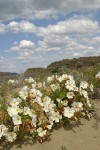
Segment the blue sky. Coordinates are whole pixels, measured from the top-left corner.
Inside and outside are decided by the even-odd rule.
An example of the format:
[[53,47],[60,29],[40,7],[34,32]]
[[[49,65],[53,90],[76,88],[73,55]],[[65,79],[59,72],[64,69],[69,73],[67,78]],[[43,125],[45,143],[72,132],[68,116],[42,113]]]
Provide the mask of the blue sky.
[[92,56],[100,56],[100,0],[15,0],[17,1],[11,0],[0,0],[0,71],[13,72],[24,72],[27,68],[38,67],[46,67],[52,62],[57,61],[63,59],[69,59],[81,57]]

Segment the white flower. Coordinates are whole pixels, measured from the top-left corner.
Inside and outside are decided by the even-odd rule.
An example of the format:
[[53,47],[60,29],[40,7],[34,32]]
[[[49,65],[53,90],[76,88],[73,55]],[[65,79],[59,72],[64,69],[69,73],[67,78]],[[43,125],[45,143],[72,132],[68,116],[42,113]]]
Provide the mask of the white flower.
[[45,98],[44,96],[43,103],[46,104],[50,104],[51,102],[51,98],[47,96]]
[[64,116],[68,118],[72,118],[74,115],[75,110],[74,109],[69,107],[65,107],[64,110]]
[[28,115],[30,110],[30,108],[28,107],[24,107],[23,112],[24,115]]
[[67,106],[68,105],[68,101],[67,100],[63,100],[65,101],[62,101],[63,106]]
[[41,127],[37,129],[38,134],[40,137],[44,137],[45,136],[47,131],[42,129]]
[[10,80],[12,79],[8,80],[8,84],[10,84],[14,85],[18,84],[18,80]]
[[80,84],[80,88],[85,89],[87,89],[89,85],[88,84],[86,81],[82,81]]
[[54,91],[60,88],[59,84],[51,84],[50,86],[53,91]]
[[91,108],[92,105],[91,104],[88,98],[87,101],[87,105]]
[[38,90],[37,90],[34,88],[33,87],[30,91],[30,96],[34,98],[38,97],[36,96],[42,97],[42,93]]
[[40,82],[38,83],[37,84],[37,88],[40,88],[44,85]]
[[21,102],[21,99],[19,98],[13,98],[10,102],[11,107],[12,106],[16,106],[20,104],[19,103]]
[[20,131],[19,130],[19,126],[18,125],[14,127],[14,132]]
[[62,100],[58,98],[56,99],[58,103],[62,102],[60,101]]
[[13,132],[8,132],[7,136],[6,134],[6,139],[10,142],[14,142],[12,141],[16,140],[17,134]]
[[67,95],[66,96],[70,99],[74,97],[76,95],[72,92],[67,92]]
[[56,99],[58,103],[64,105],[62,106],[67,106],[68,102],[67,100],[62,101],[62,100],[58,98]]
[[83,90],[80,89],[79,91],[81,96],[82,95],[85,97],[83,98],[88,98],[88,94],[87,91]]
[[54,124],[51,124],[46,126],[48,130],[51,130],[53,125]]
[[79,90],[78,87],[74,87],[74,90],[72,91],[78,91]]
[[30,78],[24,80],[29,83],[34,83],[35,82],[33,78],[32,77],[28,77]]
[[69,75],[67,75],[67,76],[69,80],[73,80],[73,76]]
[[68,79],[68,75],[66,74],[64,74],[56,79],[60,82],[61,82]]
[[72,106],[75,110],[76,112],[79,111],[83,110],[83,104],[80,102],[74,102],[73,101]]
[[42,97],[42,93],[38,90],[36,91],[37,95],[37,96]]
[[23,110],[16,106],[14,107],[8,107],[7,112],[8,110],[8,113],[11,117],[18,114],[18,113],[22,113],[23,111]]
[[18,115],[14,115],[16,116],[13,116],[12,120],[13,118],[13,121],[14,125],[18,125],[22,124],[21,117]]
[[29,88],[26,86],[24,86],[19,93],[19,96],[25,100],[28,96],[28,94]]
[[52,76],[47,78],[47,82],[49,83],[53,82],[53,79],[54,81],[56,77],[54,75]]
[[65,84],[66,88],[67,89],[70,91],[74,91],[75,87],[76,87],[75,82],[74,80],[68,80],[68,82],[67,80]]
[[5,125],[1,124],[3,125],[0,125],[0,138],[1,140],[2,136],[6,136],[5,135],[8,130],[8,129]]
[[23,112],[24,115],[30,115],[28,116],[33,117],[34,116],[34,112],[28,107],[24,107]]
[[36,127],[36,123],[37,119],[36,115],[33,115],[32,118],[32,122],[34,126],[35,127]]
[[90,85],[90,89],[93,93],[93,84]]
[[62,120],[62,117],[59,113],[59,112],[52,111],[51,113],[50,120],[55,121],[57,124],[60,120],[61,118]]
[[96,78],[100,79],[100,71],[96,74]]

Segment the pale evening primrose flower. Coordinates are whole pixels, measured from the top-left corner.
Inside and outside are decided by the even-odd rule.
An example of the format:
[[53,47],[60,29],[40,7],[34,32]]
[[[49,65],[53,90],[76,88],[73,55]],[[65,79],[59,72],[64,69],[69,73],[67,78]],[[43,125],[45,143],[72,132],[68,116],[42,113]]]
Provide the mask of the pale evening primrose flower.
[[90,85],[90,89],[93,93],[93,84]]
[[33,78],[32,77],[28,77],[30,78],[24,80],[29,83],[34,83],[35,82]]
[[64,116],[68,118],[72,118],[74,115],[75,110],[74,109],[69,107],[65,107],[64,110]]
[[8,130],[8,129],[5,125],[1,124],[3,125],[0,125],[0,138],[1,140],[2,136],[6,136],[5,135]]
[[68,79],[68,75],[66,74],[64,74],[56,79],[60,82],[61,82]]
[[38,134],[40,137],[44,137],[45,136],[47,131],[42,129],[41,127],[37,129]]
[[74,102],[73,101],[72,106],[76,112],[79,111],[83,110],[83,104],[80,102]]
[[87,91],[80,89],[79,91],[81,96],[82,95],[85,97],[83,98],[88,98],[88,94]]
[[28,116],[33,117],[34,115],[33,109],[32,111],[29,107],[24,107],[23,112],[24,115],[30,115]]
[[68,80],[68,82],[67,80],[65,84],[66,88],[67,89],[70,91],[74,91],[75,87],[76,87],[75,82],[74,80]]
[[67,98],[71,99],[76,95],[72,92],[67,92],[66,97],[67,95]]
[[18,113],[22,113],[23,111],[23,110],[16,106],[17,107],[8,107],[7,112],[8,110],[8,113],[11,117],[18,114]]
[[100,79],[100,71],[96,74],[96,78]]
[[58,113],[60,112],[54,112],[53,110],[51,118],[53,122],[54,120],[57,124],[60,120],[61,118],[62,120],[62,116]]
[[8,84],[10,84],[14,85],[18,84],[18,80],[10,80],[12,79],[8,80]]
[[13,116],[12,120],[13,118],[13,121],[14,125],[18,125],[22,124],[21,117],[18,115],[14,116]]
[[19,126],[18,125],[14,127],[14,132],[20,131],[19,130]]
[[88,98],[87,99],[87,105],[91,108],[92,105],[91,104]]
[[24,86],[19,93],[19,96],[25,100],[26,100],[27,96],[28,98],[28,94],[29,88],[26,86]]
[[60,88],[59,85],[60,84],[51,84],[50,86],[53,91],[55,91]]
[[19,103],[21,102],[21,99],[19,98],[13,98],[10,102],[11,107],[12,106],[16,106],[20,104]]
[[55,78],[54,74],[53,76],[47,78],[47,82],[50,83],[51,83]]
[[8,134],[6,136],[7,141],[12,142],[15,140],[16,140],[17,134],[14,132],[8,132]]
[[80,88],[85,89],[87,89],[89,85],[88,84],[86,81],[82,81],[80,84]]
[[37,119],[36,115],[33,115],[32,118],[32,122],[34,126],[35,127],[36,127],[36,123]]

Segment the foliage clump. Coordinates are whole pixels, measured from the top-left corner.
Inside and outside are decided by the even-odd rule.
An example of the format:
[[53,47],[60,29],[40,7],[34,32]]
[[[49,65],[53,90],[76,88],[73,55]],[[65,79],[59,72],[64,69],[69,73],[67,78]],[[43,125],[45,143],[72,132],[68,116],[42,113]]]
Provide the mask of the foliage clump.
[[[7,141],[12,142],[19,138],[21,138],[27,135],[37,139],[41,142],[45,141],[46,140],[50,140],[50,136],[51,132],[55,126],[60,125],[60,126],[68,122],[73,124],[75,122],[79,121],[79,119],[83,117],[88,118],[90,118],[92,114],[93,107],[92,105],[88,94],[90,91],[93,92],[93,85],[85,81],[81,81],[81,83],[76,84],[75,80],[74,80],[73,76],[66,74],[60,75],[62,76],[52,75],[53,76],[47,78],[46,82],[36,82],[32,77],[26,78],[28,79],[23,80],[22,87],[15,93],[11,99],[7,101],[6,99],[1,100],[0,105],[0,139],[3,139]],[[10,80],[8,81],[9,87],[11,83],[13,87],[16,84],[18,84],[18,81],[14,81]],[[100,82],[100,71],[96,76],[96,77]]]

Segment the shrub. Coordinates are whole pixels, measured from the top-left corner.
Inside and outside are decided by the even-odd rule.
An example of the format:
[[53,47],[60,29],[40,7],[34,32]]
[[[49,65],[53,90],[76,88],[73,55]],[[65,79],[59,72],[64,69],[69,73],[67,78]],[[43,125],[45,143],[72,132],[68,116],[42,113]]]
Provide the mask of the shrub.
[[[12,142],[19,138],[21,138],[25,136],[25,135],[29,135],[33,137],[33,138],[37,138],[40,142],[51,139],[50,138],[50,130],[52,130],[55,126],[59,125],[63,125],[64,123],[68,122],[72,123],[77,121],[82,117],[86,117],[90,118],[91,117],[92,109],[92,105],[89,98],[88,93],[90,90],[93,91],[93,87],[88,83],[85,81],[83,81],[77,86],[74,79],[71,75],[64,74],[61,76],[54,75],[52,76],[47,78],[47,81],[42,83],[41,82],[37,82],[32,78],[25,79],[22,84],[23,86],[19,91],[18,93],[14,94],[14,97],[6,102],[1,103],[0,108],[1,106],[0,113],[0,139],[3,139],[2,138],[7,141]],[[14,85],[15,87],[15,83],[14,81]]]

